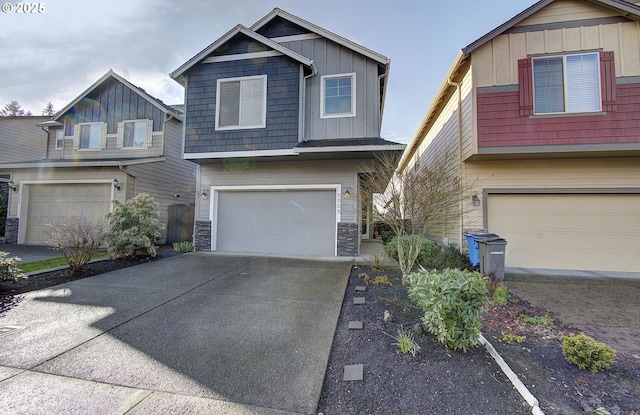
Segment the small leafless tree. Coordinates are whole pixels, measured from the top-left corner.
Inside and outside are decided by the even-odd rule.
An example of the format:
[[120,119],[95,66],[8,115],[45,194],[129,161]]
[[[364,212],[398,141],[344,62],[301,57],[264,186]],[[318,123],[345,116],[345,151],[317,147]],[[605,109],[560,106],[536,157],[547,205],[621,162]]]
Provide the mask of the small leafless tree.
[[53,225],[50,234],[50,242],[64,257],[71,269],[71,273],[77,273],[82,271],[85,264],[88,263],[103,244],[105,235],[103,222],[99,220],[93,219],[84,214],[73,214],[64,223],[57,225]]
[[[381,156],[375,161],[374,165],[362,179],[364,194],[372,195],[377,214],[376,220],[388,225],[397,236],[399,262],[404,284],[407,275],[411,273],[420,252],[423,237],[435,229],[443,229],[459,221],[464,212],[463,198],[471,192],[473,184],[463,184],[460,178],[456,154],[448,153],[434,158],[421,166],[415,166],[401,173],[397,172],[398,156]],[[402,235],[410,235],[408,249],[399,241]]]

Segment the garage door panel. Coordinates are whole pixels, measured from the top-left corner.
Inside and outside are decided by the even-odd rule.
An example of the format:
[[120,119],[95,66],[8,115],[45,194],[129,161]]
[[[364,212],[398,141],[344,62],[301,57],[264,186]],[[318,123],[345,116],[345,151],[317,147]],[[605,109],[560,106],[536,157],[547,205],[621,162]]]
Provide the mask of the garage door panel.
[[61,225],[67,221],[72,215],[79,214],[86,215],[90,218],[104,220],[105,216],[110,210],[110,203],[111,189],[109,184],[47,184],[45,185],[29,185],[29,194],[26,227],[25,242],[31,244],[44,244],[48,242],[52,226]]
[[498,234],[507,239],[506,266],[520,267],[637,272],[640,267],[640,259],[636,256],[640,249],[640,195],[589,194],[546,194],[520,195],[488,195],[488,228],[490,232]]
[[218,197],[216,249],[224,251],[241,251],[286,254],[335,255],[335,231],[336,225],[335,190],[294,190],[289,191],[219,191]]

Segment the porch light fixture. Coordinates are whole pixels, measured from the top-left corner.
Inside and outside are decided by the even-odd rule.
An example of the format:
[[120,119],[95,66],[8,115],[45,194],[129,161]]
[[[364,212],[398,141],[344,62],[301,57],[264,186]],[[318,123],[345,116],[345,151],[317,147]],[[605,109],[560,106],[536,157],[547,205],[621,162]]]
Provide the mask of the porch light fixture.
[[13,181],[11,180],[12,181],[8,182],[8,187],[14,192],[16,192],[18,188],[17,187]]
[[121,189],[120,184],[119,186],[119,182],[116,177],[115,179],[114,177],[114,180],[112,182],[114,189],[117,189],[115,190],[120,191]]
[[208,198],[208,194],[206,190],[204,192],[203,190],[200,196],[201,199],[203,200],[207,200]]
[[349,187],[347,187],[343,194],[344,198],[347,199],[351,198],[352,193],[353,189]]
[[477,195],[473,195],[472,198],[472,203],[474,207],[476,207],[480,206],[480,200],[478,196]]

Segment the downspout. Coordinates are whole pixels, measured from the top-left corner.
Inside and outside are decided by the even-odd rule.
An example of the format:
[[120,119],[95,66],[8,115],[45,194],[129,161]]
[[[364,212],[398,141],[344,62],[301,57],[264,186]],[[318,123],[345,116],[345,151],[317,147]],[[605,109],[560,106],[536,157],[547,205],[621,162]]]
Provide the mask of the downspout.
[[449,76],[446,82],[451,86],[455,86],[457,93],[458,126],[458,156],[459,180],[460,191],[459,194],[460,230],[460,245],[462,245],[462,233],[464,229],[463,197],[462,191],[463,169],[462,144],[462,100],[461,83],[453,82]]
[[[45,160],[48,158],[49,148],[48,150],[49,142],[49,132],[48,127],[46,130],[45,127],[40,127],[43,132],[45,132],[47,137],[46,141],[44,158]],[[64,155],[64,145],[63,147],[63,157]]]
[[[308,75],[303,77],[301,88],[300,99],[300,111],[301,115],[300,120],[299,135],[298,142],[304,142],[304,134],[306,115],[306,81],[311,77],[317,75],[317,70],[313,61],[311,61],[311,68],[312,72]],[[304,72],[304,67],[305,66],[301,65],[302,72]]]

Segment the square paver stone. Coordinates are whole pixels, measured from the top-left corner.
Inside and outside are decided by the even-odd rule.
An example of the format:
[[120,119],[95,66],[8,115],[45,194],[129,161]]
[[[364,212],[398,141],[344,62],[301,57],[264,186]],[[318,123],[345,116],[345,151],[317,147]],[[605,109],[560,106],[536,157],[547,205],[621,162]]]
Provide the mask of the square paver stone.
[[348,329],[351,330],[362,330],[363,328],[363,321],[349,321],[348,325]]
[[356,286],[355,289],[355,291],[366,291],[366,286]]
[[363,304],[365,304],[365,297],[355,297],[353,303],[358,305]]
[[344,376],[343,381],[363,381],[363,364],[357,364],[355,365],[346,365],[344,369]]

